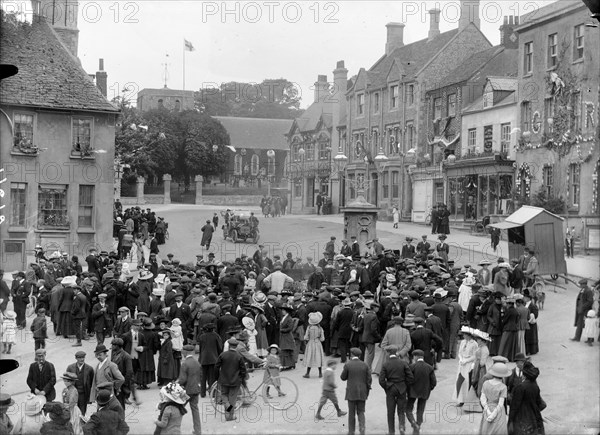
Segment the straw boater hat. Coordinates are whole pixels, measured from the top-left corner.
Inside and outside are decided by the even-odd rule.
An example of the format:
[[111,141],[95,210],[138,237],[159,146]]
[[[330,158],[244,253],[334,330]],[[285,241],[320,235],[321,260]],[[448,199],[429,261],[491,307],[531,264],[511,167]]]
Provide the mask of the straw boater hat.
[[67,372],[61,376],[62,379],[67,380],[72,382],[76,382],[78,380],[78,376],[75,373]]
[[0,393],[0,409],[6,409],[13,405],[15,402],[11,397],[9,394],[4,393]]
[[463,334],[467,334],[471,336],[474,336],[474,332],[473,328],[471,328],[467,326],[462,326],[460,332]]
[[242,317],[242,324],[243,324],[245,328],[252,330],[255,329],[255,323],[252,319],[248,317],[244,317],[243,319]]
[[309,324],[312,325],[317,325],[322,321],[323,317],[322,313],[318,312],[312,312],[314,313],[309,313],[308,320]]
[[256,292],[252,297],[253,301],[258,304],[261,304],[266,302],[267,298],[267,296],[262,292]]
[[77,277],[75,276],[65,276],[61,282],[61,285],[64,287],[74,286],[77,285],[77,280],[76,282]]

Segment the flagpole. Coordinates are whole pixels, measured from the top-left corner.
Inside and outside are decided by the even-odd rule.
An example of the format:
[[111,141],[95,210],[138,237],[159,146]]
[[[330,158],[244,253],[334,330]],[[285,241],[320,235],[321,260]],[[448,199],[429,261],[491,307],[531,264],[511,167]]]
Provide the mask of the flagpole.
[[185,56],[186,46],[185,41],[184,39],[183,54],[183,90],[185,90]]

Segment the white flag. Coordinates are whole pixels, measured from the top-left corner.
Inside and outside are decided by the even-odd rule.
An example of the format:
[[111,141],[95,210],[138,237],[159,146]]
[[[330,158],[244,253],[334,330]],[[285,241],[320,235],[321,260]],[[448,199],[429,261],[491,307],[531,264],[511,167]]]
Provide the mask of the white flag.
[[195,49],[190,41],[184,39],[184,47],[185,51],[195,51]]

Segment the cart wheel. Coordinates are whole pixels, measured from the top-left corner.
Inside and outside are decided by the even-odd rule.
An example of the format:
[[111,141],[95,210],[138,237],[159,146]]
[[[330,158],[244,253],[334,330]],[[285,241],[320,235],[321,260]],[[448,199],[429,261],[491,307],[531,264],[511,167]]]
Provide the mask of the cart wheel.
[[556,274],[551,274],[550,276],[552,280],[556,281],[558,279],[558,275]]
[[232,241],[235,243],[237,243],[239,239],[238,238],[238,234],[236,230],[233,230],[231,234]]

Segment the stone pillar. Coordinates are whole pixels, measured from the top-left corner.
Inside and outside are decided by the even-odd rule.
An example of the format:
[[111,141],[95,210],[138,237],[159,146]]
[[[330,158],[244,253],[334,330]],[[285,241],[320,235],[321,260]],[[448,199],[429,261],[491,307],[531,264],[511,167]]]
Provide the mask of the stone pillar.
[[145,204],[144,197],[144,190],[145,178],[141,176],[137,176],[137,204]]
[[330,179],[330,198],[332,202],[332,207],[331,214],[337,214],[339,209],[340,203],[340,179],[339,172],[332,172]]
[[163,182],[164,191],[164,195],[163,204],[169,204],[171,203],[171,199],[170,195],[172,176],[169,174],[164,174],[162,178]]
[[197,175],[194,180],[196,183],[196,193],[195,204],[198,205],[202,205],[203,203],[202,192],[203,182],[203,178],[201,175]]

